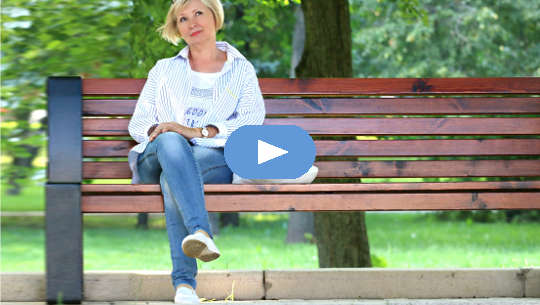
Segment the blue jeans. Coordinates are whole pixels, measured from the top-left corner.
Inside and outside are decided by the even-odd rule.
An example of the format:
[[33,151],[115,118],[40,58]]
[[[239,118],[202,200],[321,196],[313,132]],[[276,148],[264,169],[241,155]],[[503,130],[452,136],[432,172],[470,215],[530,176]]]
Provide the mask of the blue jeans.
[[181,243],[187,235],[192,234],[201,229],[213,237],[205,204],[204,196],[203,183],[221,184],[232,182],[232,173],[225,161],[223,148],[210,148],[198,146],[194,146],[180,134],[172,132],[161,133],[154,141],[148,144],[144,152],[138,156],[137,167],[142,182],[151,184],[160,183],[163,196],[167,230],[173,267],[172,274],[172,282],[175,288],[181,284],[187,284],[196,289],[197,264],[196,259],[186,256],[181,247]]

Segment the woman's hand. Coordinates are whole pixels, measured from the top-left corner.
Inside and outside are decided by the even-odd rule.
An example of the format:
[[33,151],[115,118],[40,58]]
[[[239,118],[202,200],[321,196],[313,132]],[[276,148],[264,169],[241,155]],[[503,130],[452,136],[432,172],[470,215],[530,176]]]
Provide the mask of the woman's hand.
[[186,139],[190,140],[193,138],[203,137],[201,132],[202,128],[192,128],[180,125],[181,126],[181,130],[180,134],[184,136]]
[[192,128],[181,125],[175,122],[167,122],[160,124],[153,130],[149,136],[149,141],[152,142],[156,137],[162,133],[167,132],[175,132],[183,136],[189,140],[193,138],[201,136],[201,128]]

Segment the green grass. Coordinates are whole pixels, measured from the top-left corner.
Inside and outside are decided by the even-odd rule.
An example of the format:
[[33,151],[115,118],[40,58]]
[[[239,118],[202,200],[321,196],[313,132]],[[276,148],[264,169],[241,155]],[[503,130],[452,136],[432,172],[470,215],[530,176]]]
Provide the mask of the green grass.
[[389,267],[410,268],[434,268],[507,267],[517,267],[540,266],[540,223],[500,223],[446,222],[436,221],[432,214],[379,214],[370,213],[367,218],[367,225],[371,248],[378,255],[387,259]]
[[[431,214],[405,213],[367,213],[367,222],[371,253],[383,259],[389,268],[422,268],[517,267],[540,266],[540,223],[496,223],[484,224],[461,222],[436,222]],[[232,270],[317,268],[317,250],[315,244],[288,244],[284,242],[286,235],[287,214],[270,214],[253,213],[241,215],[241,227],[225,227],[215,239],[223,257],[213,262],[207,263],[198,262],[200,270]],[[167,237],[163,217],[151,218],[149,230],[135,230],[136,217],[121,217],[85,216],[84,245],[84,270],[170,270],[171,266]],[[44,271],[44,244],[43,217],[2,217],[2,228],[1,271]]]
[[29,211],[44,211],[45,207],[45,190],[43,186],[35,184],[36,182],[31,181],[33,185],[29,185],[22,188],[22,193],[16,196],[11,195],[7,195],[6,191],[7,189],[5,185],[2,185],[1,194],[1,212],[8,211],[16,211],[20,212]]

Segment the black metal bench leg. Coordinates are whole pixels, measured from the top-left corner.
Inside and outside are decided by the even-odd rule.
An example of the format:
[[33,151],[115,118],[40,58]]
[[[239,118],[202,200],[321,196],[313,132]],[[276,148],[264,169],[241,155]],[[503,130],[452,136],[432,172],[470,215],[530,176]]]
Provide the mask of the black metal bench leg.
[[83,267],[82,234],[81,193],[79,184],[47,184],[46,189],[46,198],[47,202],[46,213],[46,246],[47,302],[51,304],[58,303],[80,303],[83,297]]
[[83,298],[83,277],[82,226],[81,199],[82,165],[82,84],[80,77],[50,77],[47,84],[48,104],[48,151],[49,155],[46,191],[46,259],[47,303],[80,303]]

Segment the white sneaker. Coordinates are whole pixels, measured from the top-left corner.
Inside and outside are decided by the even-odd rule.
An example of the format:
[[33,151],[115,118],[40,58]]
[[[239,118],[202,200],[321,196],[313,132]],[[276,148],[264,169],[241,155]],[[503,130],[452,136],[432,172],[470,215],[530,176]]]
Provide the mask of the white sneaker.
[[199,231],[186,237],[185,237],[182,243],[182,248],[185,254],[190,257],[197,258],[205,262],[209,262],[215,260],[220,256],[220,252],[212,239],[208,237],[203,233]]
[[190,288],[184,286],[180,286],[176,291],[175,299],[174,300],[175,304],[200,304],[199,298],[194,290]]

